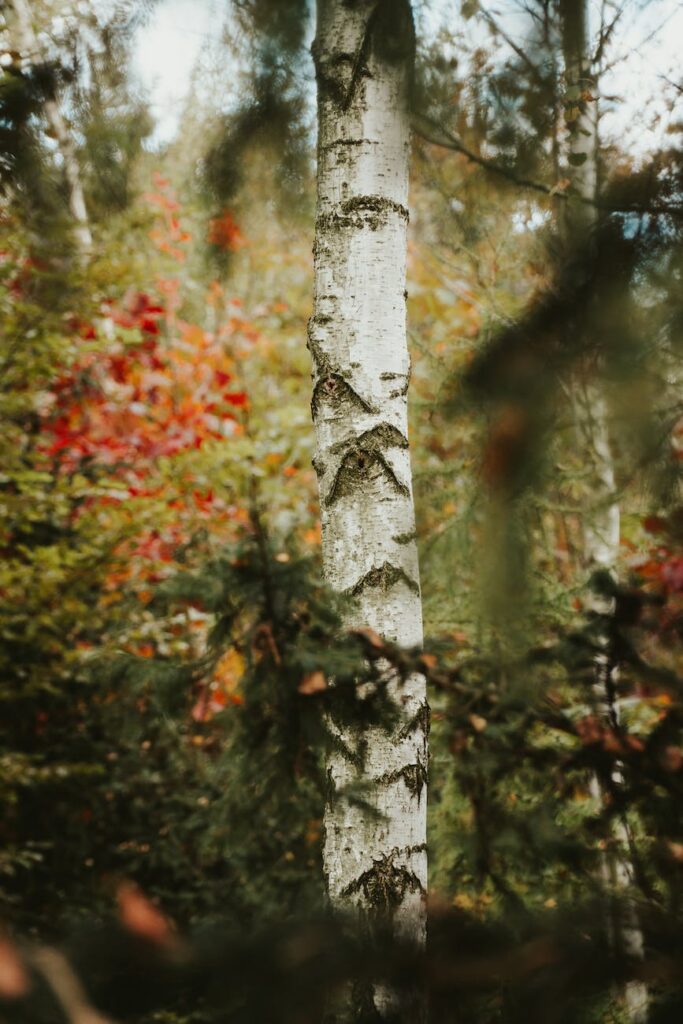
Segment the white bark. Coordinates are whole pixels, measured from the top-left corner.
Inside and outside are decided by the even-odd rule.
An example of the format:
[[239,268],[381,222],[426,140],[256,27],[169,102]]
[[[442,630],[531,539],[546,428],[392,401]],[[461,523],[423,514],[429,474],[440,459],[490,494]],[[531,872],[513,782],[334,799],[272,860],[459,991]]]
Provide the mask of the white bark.
[[[598,194],[598,150],[597,87],[590,67],[586,0],[561,0],[561,8],[566,84],[573,92],[568,104],[580,113],[570,124],[569,151],[573,189],[581,203],[569,202],[566,213],[566,230],[577,242],[586,241],[595,224],[595,208],[591,204]],[[592,466],[591,478],[593,505],[584,523],[584,558],[590,571],[604,570],[614,574],[619,552],[620,534],[620,508],[616,493],[613,453],[610,442],[607,404],[601,388],[589,383],[578,407],[579,426]],[[627,823],[619,820],[614,829],[614,850],[602,857],[601,872],[604,882],[623,897],[634,884]],[[608,726],[614,727],[619,719],[615,694],[616,670],[605,636],[604,649],[596,658],[596,688],[599,711]],[[631,957],[641,960],[645,949],[635,904],[627,899],[621,916],[609,922],[613,940]],[[625,985],[623,993],[624,1004],[630,1021],[639,1024],[647,1019],[648,988],[638,981]],[[613,613],[613,601],[594,596],[591,609],[602,616]],[[603,795],[598,778],[591,780],[592,793],[602,801]],[[618,771],[612,781],[617,787],[623,783]],[[574,98],[577,89],[581,90],[581,99]],[[577,164],[576,156],[585,158]]]
[[[56,99],[48,99],[44,106],[45,113],[62,159],[67,186],[69,209],[74,222],[73,235],[81,257],[85,258],[92,249],[92,240],[78,162],[72,137]],[[20,54],[36,59],[39,51],[38,41],[34,29],[30,5],[28,0],[11,0],[15,17],[16,37]]]
[[[331,587],[356,599],[349,626],[368,627],[389,640],[411,647],[422,643],[421,605],[407,428],[407,396],[410,368],[406,337],[405,293],[409,135],[407,96],[412,58],[412,23],[409,3],[394,3],[397,38],[377,42],[379,4],[365,0],[318,0],[317,37],[313,47],[318,81],[319,136],[314,312],[308,329],[313,368],[313,414],[317,439],[316,470],[319,478],[325,577]],[[403,684],[393,678],[388,689],[401,708],[401,719],[392,733],[376,728],[338,734],[351,756],[334,752],[329,761],[330,794],[325,819],[324,866],[331,905],[341,909],[357,908],[361,916],[391,918],[396,933],[424,942],[427,854],[426,849],[427,705],[424,679],[416,675]],[[358,785],[374,814],[344,795]]]

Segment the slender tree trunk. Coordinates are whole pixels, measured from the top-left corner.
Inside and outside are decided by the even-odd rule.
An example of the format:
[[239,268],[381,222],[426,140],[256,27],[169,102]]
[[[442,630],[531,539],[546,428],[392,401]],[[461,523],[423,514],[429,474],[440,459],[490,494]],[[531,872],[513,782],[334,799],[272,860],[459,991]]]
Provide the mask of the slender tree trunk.
[[[598,192],[597,86],[593,78],[589,50],[586,0],[560,0],[570,130],[569,153],[573,188],[581,200],[594,200]],[[614,460],[609,437],[608,412],[604,395],[598,386],[589,383],[578,405],[579,428],[592,464],[591,478],[594,506],[584,525],[584,555],[589,569],[613,572],[618,558],[620,537],[620,507],[615,495]],[[605,884],[625,897],[622,912],[613,916],[610,926],[613,941],[626,954],[637,959],[643,958],[643,937],[636,908],[627,896],[634,883],[627,824],[619,820],[614,830],[615,849],[602,857],[601,873]],[[618,724],[618,707],[615,694],[617,669],[606,638],[596,660],[596,689],[599,711],[606,724],[613,728]],[[595,209],[589,202],[575,203],[570,200],[565,209],[565,227],[567,236],[577,242],[585,241],[595,225]],[[648,995],[646,986],[638,982],[626,984],[623,992],[624,1004],[630,1020],[639,1024],[647,1019]],[[592,610],[601,615],[613,614],[613,604],[609,599],[594,597]],[[601,800],[604,795],[599,780],[595,776],[592,781],[593,793]],[[618,772],[610,782],[617,787],[623,783]]]
[[[407,429],[407,397],[410,369],[406,338],[406,252],[409,139],[408,96],[414,48],[412,16],[408,1],[318,0],[317,36],[313,48],[318,84],[319,139],[314,312],[308,329],[313,368],[313,413],[317,442],[315,465],[319,480],[325,576],[330,585],[356,601],[348,625],[370,628],[387,639],[410,647],[422,643],[421,605]],[[324,866],[331,905],[341,910],[355,908],[364,920],[390,920],[396,934],[425,942],[427,725],[428,713],[424,680],[416,675],[403,684],[393,678],[387,688],[402,710],[393,732],[375,728],[339,731],[340,749],[329,760],[330,795],[325,817]],[[375,990],[372,998],[380,1012],[386,1011],[387,995]],[[346,797],[361,783],[363,803]]]
[[[56,99],[48,99],[44,106],[45,113],[62,159],[68,194],[69,209],[74,222],[73,235],[81,258],[86,258],[92,248],[92,240],[78,162],[72,138]],[[22,56],[30,55],[34,60],[37,56],[39,48],[33,25],[29,0],[10,0],[15,16],[16,39]]]

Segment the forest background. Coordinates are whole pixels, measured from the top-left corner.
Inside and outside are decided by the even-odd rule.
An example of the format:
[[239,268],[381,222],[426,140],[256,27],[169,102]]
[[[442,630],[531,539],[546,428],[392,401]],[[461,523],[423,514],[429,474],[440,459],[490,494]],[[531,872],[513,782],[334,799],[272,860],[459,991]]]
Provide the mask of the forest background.
[[[291,5],[236,4],[196,65],[174,137],[164,137],[130,68],[136,33],[153,6],[32,3],[36,39],[28,48],[17,40],[11,3],[3,7],[0,418],[2,703],[0,898],[12,940],[2,942],[0,984],[13,1012],[44,1020],[56,1011],[48,985],[22,986],[24,949],[72,935],[70,953],[99,1002],[118,1018],[190,1018],[315,1020],[320,994],[354,956],[321,922],[320,828],[325,786],[319,757],[333,677],[347,698],[368,661],[381,655],[428,676],[433,713],[429,833],[433,943],[426,971],[438,1020],[621,1020],[624,985],[645,979],[652,990],[651,1020],[677,1020],[681,1007],[681,703],[680,324],[680,84],[674,68],[643,76],[643,63],[666,62],[678,8],[667,3],[592,5],[594,57],[600,76],[600,174],[605,220],[587,279],[567,283],[558,226],[573,189],[564,146],[585,99],[566,84],[554,4],[417,6],[418,50],[407,309],[412,353],[411,438],[426,635],[426,652],[401,652],[362,632],[339,641],[339,609],[319,582],[319,526],[305,333],[311,308],[314,181],[313,78],[306,51],[312,29],[280,14]],[[606,391],[622,532],[615,575],[592,579],[582,536],[601,506],[578,412],[597,381]],[[595,650],[606,630],[619,672],[619,722],[601,719],[593,692]],[[50,101],[62,110],[83,193],[91,243],[75,240],[65,150],[50,118]],[[646,949],[639,962],[614,939],[621,900],[636,907]],[[174,934],[158,907],[195,941],[212,987],[188,980]],[[629,890],[600,875],[606,852],[618,849],[615,825],[627,823]],[[567,322],[581,353],[552,344]],[[383,953],[390,972],[406,966],[396,951]],[[591,597],[591,585],[610,597],[609,613]],[[218,983],[217,947],[232,967]],[[597,773],[609,792],[596,793],[589,780]]]

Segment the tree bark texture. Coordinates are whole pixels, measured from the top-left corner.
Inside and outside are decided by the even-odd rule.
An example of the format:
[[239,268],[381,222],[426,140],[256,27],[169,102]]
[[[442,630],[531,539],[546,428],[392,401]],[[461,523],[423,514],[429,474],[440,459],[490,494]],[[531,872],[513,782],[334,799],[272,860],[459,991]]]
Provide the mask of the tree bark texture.
[[[48,99],[43,106],[62,161],[67,187],[69,209],[73,220],[73,234],[80,257],[85,258],[92,250],[92,240],[78,162],[72,137],[63,116],[57,99]],[[15,15],[16,37],[19,50],[24,57],[28,56],[33,60],[37,59],[39,51],[38,41],[34,30],[29,0],[10,0]]]
[[[560,0],[568,109],[577,115],[571,120],[568,150],[573,189],[580,201],[567,203],[565,210],[565,234],[576,242],[585,242],[596,225],[596,209],[592,204],[598,195],[598,148],[597,85],[593,77],[590,57],[587,0]],[[620,538],[620,508],[616,493],[613,452],[610,444],[608,411],[604,395],[599,386],[589,383],[578,402],[578,426],[590,460],[594,505],[584,523],[584,556],[589,570],[613,572],[618,558]],[[602,857],[601,873],[606,886],[624,897],[634,882],[627,821],[617,821],[613,834],[614,850]],[[616,699],[616,668],[605,636],[603,647],[596,657],[596,694],[600,715],[610,728],[618,727],[618,705]],[[636,959],[643,959],[644,945],[636,906],[626,897],[621,913],[613,915],[609,923],[612,940],[626,954]],[[647,1019],[648,995],[646,986],[638,981],[625,985],[623,994],[624,1005],[630,1021],[639,1024]],[[597,596],[592,599],[591,610],[600,615],[613,614],[613,600]],[[592,792],[600,800],[604,799],[603,786],[595,776],[591,783]],[[618,771],[610,782],[617,788],[624,782]]]
[[[422,643],[421,601],[407,429],[407,392],[411,372],[406,337],[406,258],[409,137],[408,96],[414,49],[412,16],[408,0],[318,0],[317,36],[313,47],[318,87],[319,138],[314,311],[308,328],[313,380],[312,409],[317,441],[315,464],[319,482],[325,579],[332,587],[354,599],[348,626],[371,628],[386,639],[409,647]],[[331,905],[343,910],[355,909],[366,922],[390,920],[396,934],[424,942],[427,875],[426,806],[428,708],[424,678],[415,675],[404,683],[391,678],[387,690],[400,709],[400,718],[392,732],[372,727],[338,732],[339,748],[328,761],[329,797],[325,818],[324,866]]]

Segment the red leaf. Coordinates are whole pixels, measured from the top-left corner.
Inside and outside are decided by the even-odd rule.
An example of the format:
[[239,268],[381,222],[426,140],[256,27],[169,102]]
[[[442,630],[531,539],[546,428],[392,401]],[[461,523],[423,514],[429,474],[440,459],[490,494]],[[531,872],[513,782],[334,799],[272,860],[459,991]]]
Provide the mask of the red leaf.
[[245,245],[246,241],[230,213],[226,210],[220,216],[210,220],[207,238],[209,243],[221,249],[234,251]]
[[670,590],[676,592],[683,591],[683,557],[678,557],[670,560],[665,563],[661,571],[662,578]]
[[230,404],[236,407],[241,407],[246,406],[248,399],[245,392],[224,393],[224,399]]

